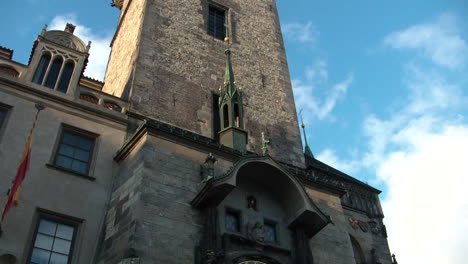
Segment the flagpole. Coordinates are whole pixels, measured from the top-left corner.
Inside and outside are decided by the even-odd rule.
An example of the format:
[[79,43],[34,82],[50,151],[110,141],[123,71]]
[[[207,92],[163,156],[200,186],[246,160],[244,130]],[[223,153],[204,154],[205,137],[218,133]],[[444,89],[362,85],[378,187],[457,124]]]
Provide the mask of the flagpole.
[[23,181],[29,168],[29,165],[31,153],[32,140],[33,132],[35,128],[40,112],[45,109],[45,106],[39,103],[35,103],[35,107],[37,111],[34,119],[33,124],[30,130],[22,156],[20,163],[17,170],[17,173],[12,183],[12,185],[8,192],[8,199],[0,219],[0,237],[2,233],[2,224],[5,216],[8,211],[13,207],[17,207],[21,186],[21,184]]

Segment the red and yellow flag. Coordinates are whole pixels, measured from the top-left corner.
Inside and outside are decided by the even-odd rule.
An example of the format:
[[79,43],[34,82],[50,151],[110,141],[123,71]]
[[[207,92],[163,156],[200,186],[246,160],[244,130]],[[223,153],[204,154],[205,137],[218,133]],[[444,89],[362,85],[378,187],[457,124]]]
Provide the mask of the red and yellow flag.
[[20,163],[18,167],[17,173],[9,192],[8,199],[1,217],[0,222],[1,223],[7,213],[12,207],[16,207],[18,205],[18,201],[22,182],[25,178],[26,174],[29,169],[31,155],[32,137],[36,122],[38,118],[39,112],[45,108],[41,105],[36,105],[37,111],[35,118],[26,143],[25,149],[24,149]]

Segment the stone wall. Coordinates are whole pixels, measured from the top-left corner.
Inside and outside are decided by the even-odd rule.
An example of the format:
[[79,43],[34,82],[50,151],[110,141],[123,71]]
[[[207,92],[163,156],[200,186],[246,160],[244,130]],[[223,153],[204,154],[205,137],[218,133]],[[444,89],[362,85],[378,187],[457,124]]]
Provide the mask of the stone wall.
[[[305,189],[314,202],[323,212],[331,217],[333,223],[327,226],[315,236],[311,239],[310,244],[315,264],[325,264],[329,263],[340,264],[344,264],[355,263],[354,255],[350,237],[353,236],[358,242],[362,250],[366,263],[374,263],[391,264],[390,254],[385,235],[383,230],[382,219],[376,219],[380,228],[377,232],[372,231],[368,224],[371,219],[366,214],[348,209],[342,207],[339,194],[316,189],[309,186]],[[356,223],[357,225],[352,227],[350,219]],[[375,249],[375,256],[373,257],[372,249]]]
[[[7,253],[16,256],[19,263],[26,263],[31,248],[38,218],[43,215],[60,215],[59,220],[79,219],[78,231],[73,249],[74,254],[71,264],[85,264],[93,263],[97,248],[98,237],[102,230],[107,204],[111,191],[112,173],[116,165],[112,159],[113,155],[122,145],[125,134],[125,124],[102,116],[110,110],[83,108],[87,103],[78,102],[71,96],[36,85],[29,87],[30,82],[3,75],[0,78],[0,103],[11,106],[0,140],[0,166],[3,178],[0,182],[1,198],[0,207],[3,208],[6,201],[5,192],[11,187],[11,183],[15,176],[36,111],[34,104],[40,100],[47,108],[41,112],[34,132],[31,155],[30,168],[22,184],[19,205],[7,214],[2,224],[3,233],[0,240],[0,255]],[[89,177],[79,175],[51,166],[54,162],[55,147],[58,143],[62,125],[69,125],[98,135],[96,142],[96,149]],[[123,119],[123,115],[116,113],[110,114]]]
[[[107,213],[106,226],[106,237],[104,243],[104,252],[101,256],[100,263],[116,263],[121,260],[130,248],[134,249],[142,264],[151,263],[194,263],[195,245],[200,241],[204,220],[200,212],[189,204],[202,184],[201,166],[209,152],[202,151],[151,135],[145,135],[140,139],[138,144],[124,160],[120,162],[120,170],[116,176],[110,208]],[[231,162],[220,160],[215,173],[220,173],[228,168]]]
[[[219,93],[218,88],[222,86],[225,62],[224,42],[207,34],[208,0],[181,1],[177,0],[149,1],[144,12],[144,17],[132,91],[131,110],[209,137],[214,137],[213,126],[213,93]],[[234,70],[238,86],[243,88],[245,127],[249,134],[248,150],[261,152],[261,132],[265,132],[271,139],[271,154],[274,158],[303,167],[302,149],[290,79],[275,0],[253,1],[236,0],[232,1],[218,0],[212,1],[229,9],[229,23],[233,33],[232,58]],[[105,90],[118,95],[124,94],[124,82],[128,76],[129,60],[121,56],[130,56],[129,50],[133,52],[135,34],[141,13],[135,10],[134,15],[129,13],[122,24],[132,25],[129,33],[117,35],[106,78]],[[132,44],[123,49],[118,49],[119,42],[123,45]],[[135,0],[129,7],[137,8]],[[145,5],[138,5],[139,9]]]
[[138,52],[138,46],[142,24],[145,12],[146,0],[125,0],[121,12],[121,16],[119,20],[118,27],[115,33],[114,38],[111,44],[112,49],[107,68],[105,78],[105,84],[102,90],[107,93],[120,97],[127,97],[129,92],[129,88],[131,84],[132,78],[131,78],[134,67],[134,62]]

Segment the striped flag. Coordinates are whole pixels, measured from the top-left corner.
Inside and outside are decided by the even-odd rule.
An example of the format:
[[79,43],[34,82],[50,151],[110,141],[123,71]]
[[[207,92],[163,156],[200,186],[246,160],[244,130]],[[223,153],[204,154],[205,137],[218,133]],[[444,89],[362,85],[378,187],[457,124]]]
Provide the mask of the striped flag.
[[8,199],[3,212],[0,220],[0,224],[2,223],[5,216],[10,209],[17,206],[22,183],[25,178],[26,174],[29,169],[31,155],[32,137],[33,133],[40,111],[44,109],[44,106],[40,105],[41,104],[36,104],[37,112],[25,146],[20,163],[18,167],[17,173],[9,192]]

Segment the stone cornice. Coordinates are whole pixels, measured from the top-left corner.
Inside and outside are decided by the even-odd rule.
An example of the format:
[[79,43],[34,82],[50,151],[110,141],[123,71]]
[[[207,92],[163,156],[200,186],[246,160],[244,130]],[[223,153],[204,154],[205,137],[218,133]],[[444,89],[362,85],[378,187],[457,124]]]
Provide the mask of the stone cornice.
[[[205,148],[216,155],[226,155],[231,159],[236,160],[231,169],[224,174],[215,177],[216,180],[227,176],[236,165],[246,159],[259,156],[258,154],[250,152],[243,154],[240,152],[225,146],[210,138],[202,136],[198,134],[172,125],[155,120],[145,118],[144,116],[131,112],[126,112],[130,116],[144,121],[129,140],[123,145],[114,158],[118,162],[124,158],[138,142],[141,137],[146,133],[153,133],[176,139],[178,141],[182,140],[189,144]],[[307,169],[300,168],[284,162],[278,162],[282,167],[297,178],[304,184],[321,186],[338,193],[343,194],[347,192],[357,192],[369,196],[381,193],[381,191],[374,188],[323,163],[319,162],[330,168],[327,170],[318,166]]]

